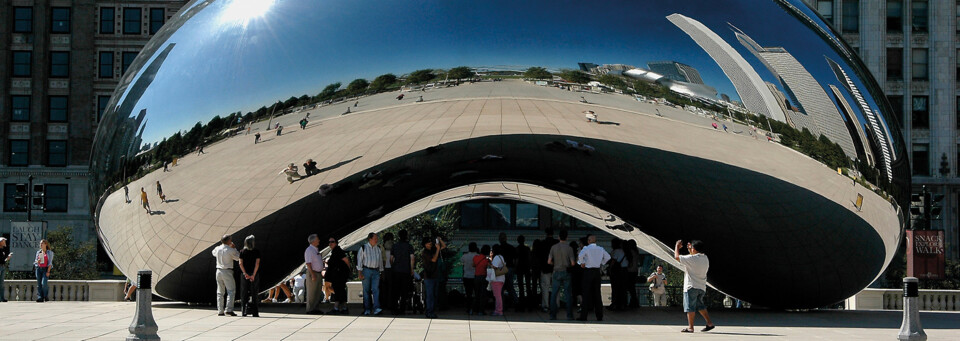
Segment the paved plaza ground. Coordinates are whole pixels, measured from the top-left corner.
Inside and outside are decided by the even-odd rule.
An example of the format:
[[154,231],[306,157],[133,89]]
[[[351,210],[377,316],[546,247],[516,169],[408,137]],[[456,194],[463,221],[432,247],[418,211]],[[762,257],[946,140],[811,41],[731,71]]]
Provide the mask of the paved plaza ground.
[[[546,313],[507,313],[506,317],[469,317],[457,309],[440,312],[441,318],[431,320],[416,316],[319,316],[302,314],[302,304],[271,304],[263,306],[260,318],[218,317],[213,307],[189,306],[179,303],[154,303],[153,311],[163,340],[489,340],[670,340],[759,340],[763,339],[810,340],[895,340],[901,323],[901,313],[897,311],[826,311],[792,312],[757,310],[713,310],[711,316],[719,327],[709,333],[680,334],[685,319],[678,308],[661,309],[647,308],[625,313],[607,312],[604,322],[549,321]],[[127,329],[135,309],[135,303],[117,302],[11,302],[0,305],[0,340],[120,340],[128,335]],[[920,317],[930,340],[957,340],[960,336],[960,312],[923,312]],[[363,310],[356,306],[350,309],[357,314]],[[703,321],[698,319],[698,330],[702,327]]]

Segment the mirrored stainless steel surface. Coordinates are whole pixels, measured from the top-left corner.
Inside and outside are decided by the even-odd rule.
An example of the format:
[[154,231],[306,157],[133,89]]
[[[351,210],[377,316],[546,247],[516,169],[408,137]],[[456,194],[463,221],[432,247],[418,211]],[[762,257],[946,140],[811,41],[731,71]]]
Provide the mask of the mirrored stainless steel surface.
[[[278,282],[303,262],[304,239],[311,233],[341,238],[344,244],[441,205],[483,198],[499,198],[534,203],[564,212],[618,237],[636,239],[643,250],[673,263],[671,246],[678,239],[703,239],[711,262],[708,283],[719,291],[761,306],[804,309],[838,302],[872,283],[892,259],[903,232],[910,180],[907,156],[899,128],[876,82],[847,46],[803,2],[782,0],[667,1],[564,3],[549,1],[420,2],[388,1],[204,0],[186,5],[148,44],[123,77],[98,128],[93,154],[98,231],[113,261],[126,275],[150,268],[157,278],[153,291],[166,298],[189,301],[211,301],[215,289],[212,251],[223,234],[255,235],[262,254],[262,288]],[[148,195],[150,213],[139,204],[141,188]],[[307,159],[316,161],[316,173],[304,174]],[[162,183],[165,203],[158,197],[157,182]],[[297,165],[296,177],[284,167]]]

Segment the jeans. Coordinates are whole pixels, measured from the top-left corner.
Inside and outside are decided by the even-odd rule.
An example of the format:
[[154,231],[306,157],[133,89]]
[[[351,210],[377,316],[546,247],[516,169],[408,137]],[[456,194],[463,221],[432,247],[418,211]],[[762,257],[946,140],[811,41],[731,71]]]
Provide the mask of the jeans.
[[5,294],[4,279],[6,270],[5,266],[1,265],[0,266],[0,301],[6,301]]
[[394,313],[402,313],[409,309],[412,291],[412,278],[409,272],[393,272],[392,276],[393,276],[392,280],[394,287],[394,292],[393,296],[395,308]]
[[437,295],[439,280],[437,279],[424,279],[425,289],[425,301],[426,301],[425,314],[428,318],[435,315],[435,307],[437,299]]
[[394,293],[395,287],[392,278],[393,272],[389,269],[385,269],[385,271],[381,273],[380,281],[381,295],[380,300],[382,304],[384,304],[382,308],[385,309],[396,310],[396,298]]
[[47,275],[48,267],[36,267],[37,289],[37,300],[48,300],[49,288],[48,283],[48,279]]
[[550,292],[552,277],[552,273],[541,273],[540,276],[541,298],[541,308],[545,309],[549,307]]
[[572,283],[568,272],[564,271],[554,271],[552,275],[552,289],[550,297],[550,317],[555,320],[558,310],[558,305],[559,291],[562,287],[566,304],[566,315],[568,319],[573,319],[573,313],[574,311],[573,306]]
[[362,272],[364,277],[362,281],[363,299],[364,312],[380,309],[379,288],[380,271],[373,269],[363,268]]
[[472,309],[474,313],[484,313],[485,309],[485,305],[488,297],[486,288],[488,283],[484,276],[477,275],[474,279],[474,299]]
[[235,283],[232,269],[216,269],[217,295],[217,305],[218,313],[224,313],[226,307],[227,312],[234,312],[234,300],[236,287],[236,283]]
[[515,284],[516,274],[512,268],[505,276],[505,281],[504,286],[505,290],[508,294],[508,299],[509,297],[511,304],[516,303],[518,298],[516,289],[514,285]]
[[495,300],[495,309],[493,313],[495,315],[503,315],[503,300],[502,293],[503,295],[504,282],[493,281],[491,284],[492,289]]

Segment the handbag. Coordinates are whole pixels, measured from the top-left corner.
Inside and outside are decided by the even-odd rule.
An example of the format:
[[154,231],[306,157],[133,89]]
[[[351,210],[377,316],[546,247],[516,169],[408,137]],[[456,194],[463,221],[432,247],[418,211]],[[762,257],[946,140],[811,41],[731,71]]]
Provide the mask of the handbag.
[[499,268],[495,267],[494,266],[495,275],[497,276],[501,276],[505,275],[510,271],[503,260],[502,256],[501,259],[501,260],[504,264],[505,265]]

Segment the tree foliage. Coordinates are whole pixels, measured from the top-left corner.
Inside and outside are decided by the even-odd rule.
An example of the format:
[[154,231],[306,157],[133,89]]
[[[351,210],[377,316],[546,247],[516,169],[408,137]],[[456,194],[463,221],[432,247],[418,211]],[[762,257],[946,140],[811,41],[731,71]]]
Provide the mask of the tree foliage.
[[550,78],[552,77],[552,74],[542,67],[529,67],[523,74],[524,78],[532,79],[536,79],[540,80]]
[[389,88],[389,87],[397,82],[397,78],[394,74],[388,73],[389,74],[384,74],[377,77],[372,81],[369,87],[375,91],[380,92],[378,91],[383,91]]
[[586,84],[591,80],[589,75],[581,71],[577,70],[565,70],[560,75],[564,80],[575,83],[580,84]]
[[51,275],[52,279],[88,280],[97,279],[99,276],[96,265],[96,243],[92,240],[80,243],[74,241],[73,234],[73,228],[69,226],[63,226],[47,233],[47,238],[54,253],[54,265]]
[[468,67],[464,66],[461,66],[450,69],[447,74],[451,78],[458,80],[467,78],[471,78],[476,74]]
[[406,81],[409,84],[419,84],[427,82],[437,77],[432,69],[423,69],[412,72],[407,76]]
[[628,83],[620,77],[615,76],[608,74],[600,75],[597,80],[602,83],[608,86],[622,91],[626,91],[628,87]]
[[[381,236],[387,233],[392,233],[395,237],[399,235],[401,229],[408,231],[409,241],[415,251],[416,258],[415,265],[415,270],[418,272],[422,271],[423,267],[419,254],[423,250],[422,241],[425,238],[433,239],[439,236],[448,242],[456,230],[456,222],[459,216],[455,205],[449,205],[438,209],[418,215],[397,224],[381,232]],[[457,252],[457,247],[453,245],[448,244],[448,248],[442,252],[444,262],[440,264],[442,272],[442,276],[446,276],[453,267],[454,262],[458,260],[455,256]]]
[[364,79],[356,79],[347,85],[347,89],[348,93],[356,95],[361,94],[365,92],[369,85],[368,81]]

